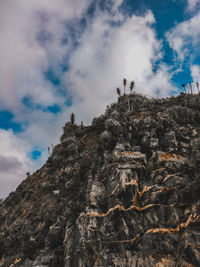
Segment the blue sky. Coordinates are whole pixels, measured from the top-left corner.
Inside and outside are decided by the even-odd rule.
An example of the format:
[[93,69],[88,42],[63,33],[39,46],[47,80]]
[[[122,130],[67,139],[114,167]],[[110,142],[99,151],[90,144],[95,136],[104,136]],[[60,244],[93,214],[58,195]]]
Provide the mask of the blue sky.
[[4,197],[23,180],[27,171],[32,172],[41,166],[48,157],[48,148],[58,143],[64,123],[69,120],[71,112],[75,112],[77,122],[89,123],[93,117],[103,112],[107,104],[116,100],[115,88],[122,85],[122,79],[135,80],[136,84],[136,91],[149,96],[162,97],[178,94],[182,89],[180,84],[192,82],[194,91],[196,90],[195,82],[199,81],[200,71],[200,55],[199,51],[200,39],[200,0],[73,0],[36,0],[32,1],[22,0],[2,0],[0,6],[0,143],[0,197]]

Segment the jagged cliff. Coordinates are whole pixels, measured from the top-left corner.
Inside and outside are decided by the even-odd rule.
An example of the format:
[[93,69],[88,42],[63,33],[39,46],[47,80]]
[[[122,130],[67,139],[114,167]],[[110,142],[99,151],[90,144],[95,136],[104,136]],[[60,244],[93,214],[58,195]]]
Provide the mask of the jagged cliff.
[[79,126],[75,124],[66,123],[60,143],[53,150],[52,154],[42,168],[31,175],[0,205],[0,266],[44,267],[49,266],[89,267],[96,266],[101,267],[160,266],[200,266],[200,95],[182,95],[165,99],[149,99],[141,95],[133,94],[119,97],[118,102],[108,107],[104,115],[94,119],[91,126]]

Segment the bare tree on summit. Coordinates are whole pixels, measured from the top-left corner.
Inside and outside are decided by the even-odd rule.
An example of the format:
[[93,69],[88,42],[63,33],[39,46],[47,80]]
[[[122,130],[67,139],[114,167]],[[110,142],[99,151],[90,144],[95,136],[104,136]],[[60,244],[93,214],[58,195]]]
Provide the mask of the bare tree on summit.
[[197,81],[196,84],[198,90],[198,94],[200,94],[199,83]]
[[72,126],[73,124],[74,126],[75,121],[75,117],[74,113],[71,113],[71,117],[70,118]]
[[131,81],[129,86],[130,90],[130,94],[131,94],[135,86],[135,82],[133,81]]
[[191,94],[192,96],[193,92],[192,87],[192,83],[190,81],[189,83]]
[[124,77],[123,81],[124,89],[124,95],[125,93],[125,89],[127,82],[127,81]]
[[184,90],[184,91],[186,95],[186,89],[185,84],[182,84],[182,86]]
[[118,88],[116,89],[118,96],[121,96],[121,92],[120,88]]

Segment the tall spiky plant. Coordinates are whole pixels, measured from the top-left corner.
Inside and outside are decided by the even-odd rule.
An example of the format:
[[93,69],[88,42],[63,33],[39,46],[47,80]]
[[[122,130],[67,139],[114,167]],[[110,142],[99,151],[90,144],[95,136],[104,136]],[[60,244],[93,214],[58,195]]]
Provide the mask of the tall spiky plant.
[[71,113],[70,120],[71,120],[71,124],[74,125],[75,121],[75,117],[74,113]]
[[186,89],[185,84],[182,84],[182,86],[184,90],[184,91],[186,95]]
[[124,77],[123,81],[124,89],[124,93],[125,95],[125,90],[127,82],[127,81]]
[[193,92],[192,87],[192,83],[190,81],[189,83],[191,94],[192,96]]
[[121,92],[120,88],[117,88],[116,90],[119,97],[121,96]]
[[131,81],[129,87],[130,91],[130,95],[131,94],[135,86],[135,82],[133,81]]
[[198,94],[200,94],[199,83],[197,81],[196,84],[198,90]]

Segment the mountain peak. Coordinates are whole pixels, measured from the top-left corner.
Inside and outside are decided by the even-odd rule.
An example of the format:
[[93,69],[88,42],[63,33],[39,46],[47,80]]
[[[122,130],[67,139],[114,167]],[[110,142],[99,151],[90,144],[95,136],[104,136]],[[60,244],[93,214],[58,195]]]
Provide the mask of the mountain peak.
[[26,178],[12,194],[0,204],[0,266],[82,266],[86,267],[97,266],[167,266],[199,266],[200,258],[200,238],[199,234],[200,210],[200,95],[183,95],[162,99],[151,99],[138,94],[131,94],[118,97],[118,102],[108,106],[104,114],[98,117],[94,118],[90,126],[78,125],[73,121],[65,123],[59,145],[55,146],[49,158],[42,168]]

